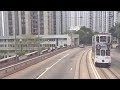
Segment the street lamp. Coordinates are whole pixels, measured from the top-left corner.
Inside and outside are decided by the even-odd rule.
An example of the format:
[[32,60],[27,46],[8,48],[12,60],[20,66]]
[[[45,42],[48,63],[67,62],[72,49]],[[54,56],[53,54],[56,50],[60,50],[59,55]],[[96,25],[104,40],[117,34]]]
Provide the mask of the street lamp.
[[49,48],[49,39],[48,41],[48,50]]
[[86,46],[88,41],[88,40],[87,40],[89,32],[86,32],[86,39],[87,41],[85,41]]
[[22,53],[22,39],[20,39],[21,51]]
[[40,16],[39,10],[38,13],[38,54],[40,57],[40,19],[39,14]]

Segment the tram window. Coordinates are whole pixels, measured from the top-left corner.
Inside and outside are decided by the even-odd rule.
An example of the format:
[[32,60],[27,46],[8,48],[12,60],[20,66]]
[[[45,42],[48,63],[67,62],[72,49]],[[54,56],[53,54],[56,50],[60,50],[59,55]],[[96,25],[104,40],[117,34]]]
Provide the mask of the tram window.
[[101,50],[101,56],[105,56],[105,50]]
[[108,36],[108,43],[110,43],[110,36]]
[[106,42],[106,36],[101,36],[100,38],[100,42]]
[[96,55],[100,55],[100,49],[96,49]]
[[97,36],[96,39],[97,42],[99,42],[99,36]]
[[110,50],[106,50],[106,56],[110,56]]

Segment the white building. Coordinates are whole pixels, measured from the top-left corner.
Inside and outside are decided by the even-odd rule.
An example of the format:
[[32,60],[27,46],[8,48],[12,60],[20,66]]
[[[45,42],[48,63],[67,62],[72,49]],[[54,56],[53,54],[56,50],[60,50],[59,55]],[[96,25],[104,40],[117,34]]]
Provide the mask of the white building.
[[116,11],[93,11],[93,30],[99,32],[109,32],[109,29],[113,26],[114,26],[117,19],[117,18],[116,14],[117,16]]
[[[70,35],[40,35],[40,48],[46,48],[51,47],[49,48],[56,47],[64,46],[75,45],[79,45],[79,35],[72,34]],[[0,57],[9,57],[15,55],[15,40],[14,36],[8,36],[6,37],[0,36]],[[38,49],[38,42],[31,41],[27,42],[29,41],[26,41],[26,37],[24,36],[25,37],[21,36],[17,36],[16,44],[17,50],[18,51],[22,50],[20,49],[27,51],[25,50],[30,51],[37,51]],[[38,38],[38,35],[33,35],[32,34],[31,39],[36,38]],[[21,43],[20,41],[21,39]],[[28,45],[29,43],[29,47]]]
[[120,23],[120,11],[116,11],[116,16],[117,18],[116,23]]
[[[48,35],[48,12],[46,11],[39,11],[39,18],[40,16],[39,20],[38,19],[38,11],[3,11],[4,27],[4,36],[14,36],[16,30],[16,35],[21,35],[19,36],[24,35],[22,36],[27,35],[31,35],[29,34],[37,35],[38,33],[38,27],[39,27],[40,27],[40,34],[43,35]],[[38,25],[38,21],[39,21],[40,22],[39,26]]]
[[0,12],[0,36],[3,36],[3,23],[2,12]]
[[49,20],[48,18],[49,22],[48,20],[49,24],[48,26],[49,30],[48,28],[49,31],[48,31],[50,35],[58,35],[63,34],[67,31],[69,27],[68,22],[69,22],[68,19],[69,21],[68,17],[68,13],[70,12],[64,11],[47,11],[50,13],[48,14]]
[[[18,39],[22,38],[23,37],[29,38],[32,34],[33,36],[33,37],[39,33],[39,31],[41,36],[42,35],[49,38],[51,35],[60,35],[67,31],[67,15],[66,11],[3,11],[3,15],[1,10],[0,13],[0,44],[0,50],[7,51],[7,56],[11,56],[14,52],[15,47],[14,46],[15,32]],[[53,38],[55,37],[57,36],[53,36]],[[38,28],[40,28],[40,31],[39,30]],[[3,36],[4,34],[4,38]],[[49,34],[50,36],[48,36]],[[1,48],[2,47],[4,48]],[[10,54],[11,52],[11,55]]]

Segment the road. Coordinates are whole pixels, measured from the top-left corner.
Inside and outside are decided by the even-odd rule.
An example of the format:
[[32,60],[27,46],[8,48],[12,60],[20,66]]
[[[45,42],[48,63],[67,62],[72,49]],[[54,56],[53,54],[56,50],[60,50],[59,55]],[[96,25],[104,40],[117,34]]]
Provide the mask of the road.
[[80,61],[80,56],[83,51],[88,50],[88,46],[87,48],[83,49],[85,48],[76,48],[65,51],[54,56],[39,63],[31,66],[25,69],[15,73],[4,78],[5,79],[74,79],[75,72],[76,68],[76,63],[79,59]]
[[119,52],[115,52],[117,51],[114,49],[111,50],[112,62],[111,67],[109,68],[103,68],[95,67],[91,58],[91,47],[86,47],[84,48],[76,48],[67,50],[54,56],[53,56],[50,58],[38,63],[27,68],[17,72],[8,76],[3,78],[4,79],[119,79],[120,77],[120,59]]

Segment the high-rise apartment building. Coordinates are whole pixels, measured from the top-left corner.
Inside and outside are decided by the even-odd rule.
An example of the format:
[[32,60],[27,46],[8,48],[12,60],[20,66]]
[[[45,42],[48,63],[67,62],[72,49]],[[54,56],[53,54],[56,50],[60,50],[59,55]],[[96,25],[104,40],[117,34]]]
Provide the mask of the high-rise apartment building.
[[3,36],[3,22],[2,24],[3,20],[3,15],[2,17],[3,12],[0,12],[0,36]]

